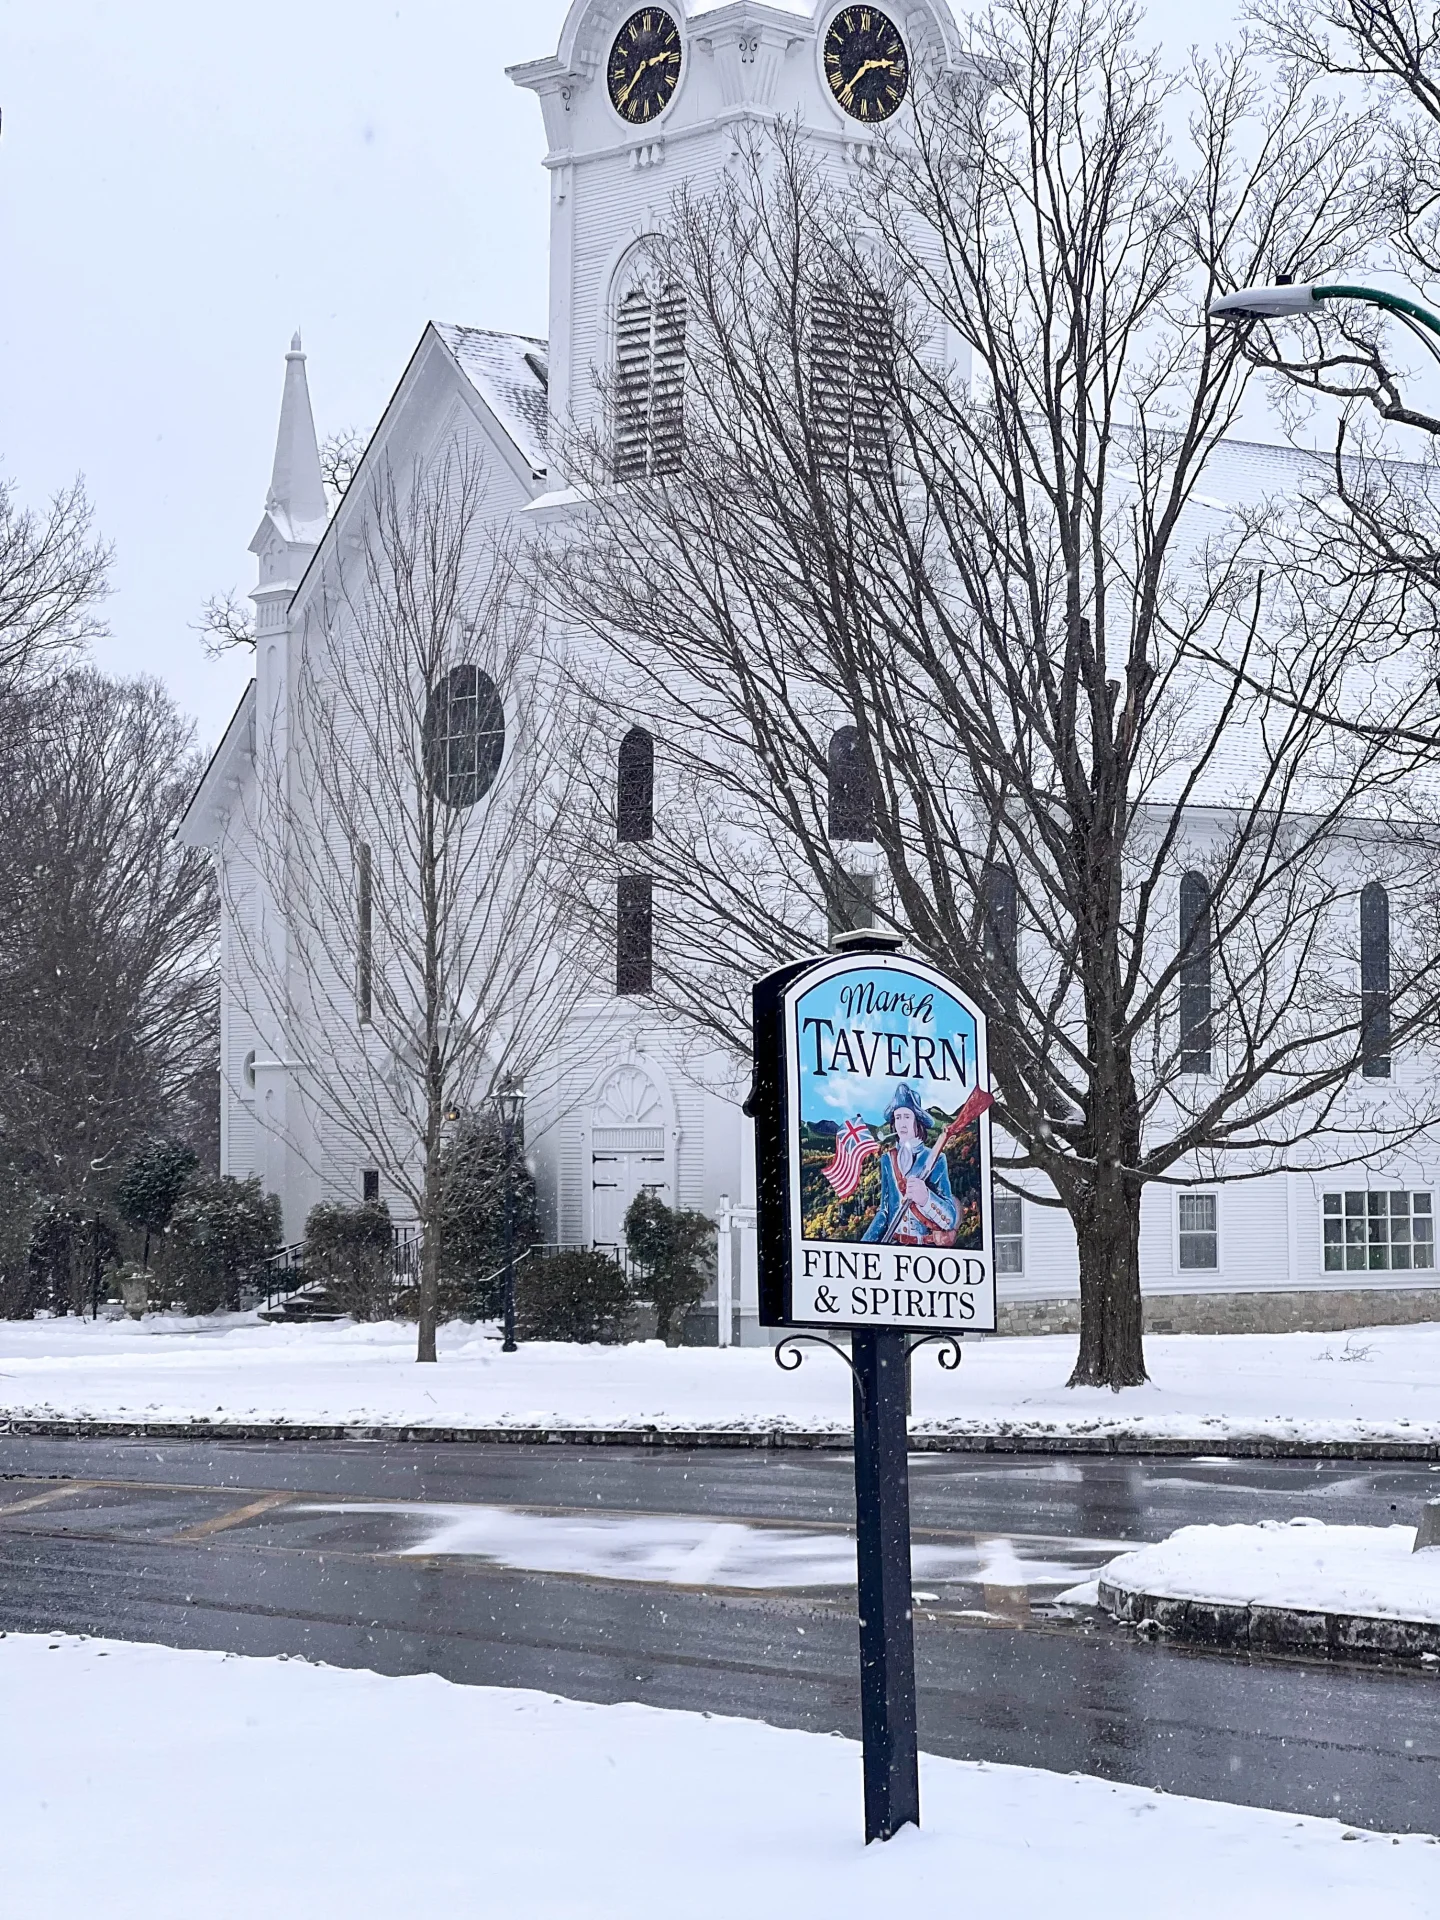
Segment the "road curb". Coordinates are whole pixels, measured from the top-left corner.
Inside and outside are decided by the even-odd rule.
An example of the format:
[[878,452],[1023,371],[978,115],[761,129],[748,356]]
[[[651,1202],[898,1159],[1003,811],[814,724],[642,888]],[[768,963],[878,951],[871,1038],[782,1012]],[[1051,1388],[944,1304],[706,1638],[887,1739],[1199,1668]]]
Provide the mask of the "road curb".
[[[0,1437],[87,1439],[204,1440],[214,1442],[373,1442],[531,1446],[576,1446],[675,1449],[851,1451],[849,1429],[625,1427],[513,1426],[442,1426],[367,1423],[96,1420],[0,1416]],[[921,1431],[910,1434],[910,1450],[916,1453],[1152,1456],[1271,1460],[1440,1461],[1440,1440],[1408,1441],[1369,1439],[1310,1441],[1262,1435],[1247,1436],[1110,1434],[1058,1434],[1051,1432],[938,1433]]]
[[1222,1650],[1267,1654],[1288,1653],[1309,1658],[1382,1661],[1440,1655],[1440,1623],[1316,1611],[1275,1606],[1226,1604],[1188,1597],[1146,1593],[1100,1580],[1097,1585],[1099,1607],[1119,1621],[1175,1640]]

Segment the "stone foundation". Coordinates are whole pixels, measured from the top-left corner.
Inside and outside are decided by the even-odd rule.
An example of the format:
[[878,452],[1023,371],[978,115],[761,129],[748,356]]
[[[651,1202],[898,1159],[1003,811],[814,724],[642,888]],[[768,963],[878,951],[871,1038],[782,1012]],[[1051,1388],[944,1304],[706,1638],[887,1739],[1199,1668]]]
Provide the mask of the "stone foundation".
[[[1440,1321],[1440,1288],[1408,1289],[1364,1289],[1356,1288],[1201,1294],[1150,1294],[1144,1298],[1144,1321],[1146,1334],[1189,1333],[1224,1334],[1342,1331],[1362,1327]],[[1003,1334],[1049,1334],[1078,1332],[1079,1299],[1000,1302],[999,1331]]]

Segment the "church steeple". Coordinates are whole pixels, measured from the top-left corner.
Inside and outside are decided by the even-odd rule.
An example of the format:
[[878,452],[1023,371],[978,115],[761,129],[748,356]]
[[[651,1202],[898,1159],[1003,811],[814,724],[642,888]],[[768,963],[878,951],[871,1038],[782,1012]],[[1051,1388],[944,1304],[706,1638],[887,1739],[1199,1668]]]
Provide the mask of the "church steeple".
[[266,503],[267,512],[284,514],[296,530],[318,521],[322,527],[328,516],[300,333],[297,329],[286,357],[286,369],[277,444],[270,488]]
[[328,513],[300,334],[295,332],[287,358],[275,456],[263,519],[249,547],[259,560],[259,582],[251,597],[257,609],[257,635],[284,628],[290,599],[325,531]]

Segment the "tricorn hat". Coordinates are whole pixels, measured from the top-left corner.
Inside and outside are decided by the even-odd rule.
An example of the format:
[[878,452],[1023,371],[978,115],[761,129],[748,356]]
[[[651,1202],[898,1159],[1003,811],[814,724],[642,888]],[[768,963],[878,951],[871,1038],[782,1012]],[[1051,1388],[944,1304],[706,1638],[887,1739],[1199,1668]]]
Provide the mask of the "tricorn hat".
[[896,1112],[902,1107],[911,1110],[922,1133],[928,1134],[932,1123],[916,1091],[908,1083],[900,1083],[896,1087],[884,1115],[886,1124],[893,1126]]

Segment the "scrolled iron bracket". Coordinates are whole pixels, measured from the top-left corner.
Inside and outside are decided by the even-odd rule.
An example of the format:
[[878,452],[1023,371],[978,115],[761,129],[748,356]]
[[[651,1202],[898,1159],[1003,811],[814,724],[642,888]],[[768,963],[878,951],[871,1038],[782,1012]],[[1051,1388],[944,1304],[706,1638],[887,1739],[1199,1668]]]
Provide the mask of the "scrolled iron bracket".
[[921,1348],[929,1344],[936,1344],[940,1349],[936,1360],[943,1370],[954,1371],[961,1365],[963,1354],[959,1335],[950,1332],[921,1335],[907,1345],[907,1361]]
[[826,1347],[837,1355],[851,1372],[853,1381],[863,1400],[864,1387],[850,1354],[835,1342],[823,1336],[797,1333],[788,1335],[776,1344],[774,1351],[776,1363],[782,1371],[796,1371],[802,1364],[806,1355],[799,1349],[804,1345]]

